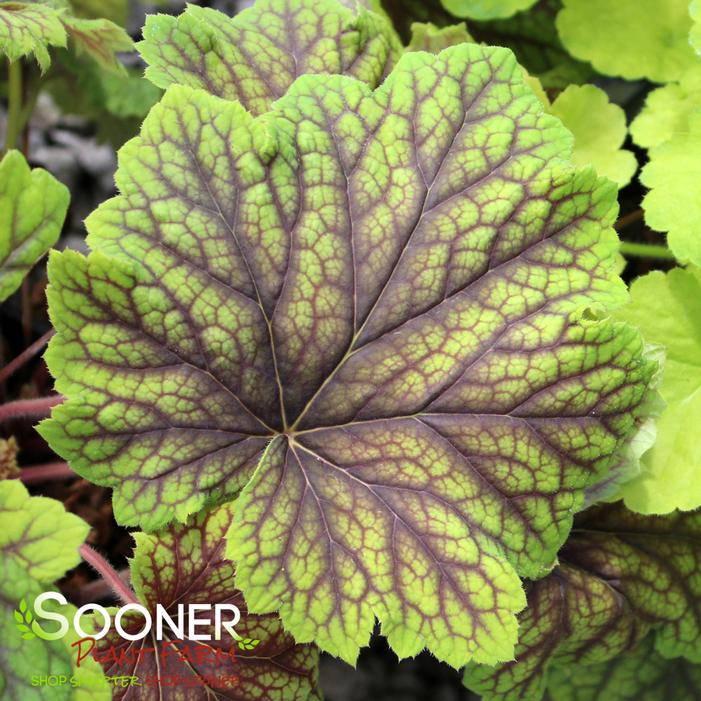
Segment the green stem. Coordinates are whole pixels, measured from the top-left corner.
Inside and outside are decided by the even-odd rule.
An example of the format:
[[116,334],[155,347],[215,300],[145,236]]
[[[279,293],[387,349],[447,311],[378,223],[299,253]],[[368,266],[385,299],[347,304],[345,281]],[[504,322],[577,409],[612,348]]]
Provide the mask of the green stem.
[[27,82],[25,101],[20,118],[22,129],[28,124],[34,112],[40,90],[41,84],[41,80],[35,80]]
[[23,95],[22,78],[22,68],[20,60],[8,62],[8,106],[7,129],[5,145],[5,151],[15,148],[23,127],[22,110]]
[[658,245],[641,243],[627,242],[623,241],[620,246],[620,253],[625,256],[644,258],[648,258],[675,261],[675,256],[665,245]]

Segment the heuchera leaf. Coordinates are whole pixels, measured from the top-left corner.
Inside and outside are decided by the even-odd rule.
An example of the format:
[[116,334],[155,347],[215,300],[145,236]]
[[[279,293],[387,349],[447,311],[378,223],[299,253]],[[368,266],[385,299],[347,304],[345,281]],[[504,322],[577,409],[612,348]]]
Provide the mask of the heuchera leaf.
[[701,0],[692,0],[689,6],[689,10],[692,21],[692,27],[690,31],[690,41],[697,54],[701,54]]
[[152,107],[162,97],[162,91],[140,75],[141,71],[120,72],[104,69],[87,56],[79,57],[64,51],[57,55],[51,77],[46,86],[55,102],[65,113],[85,116],[97,125],[99,137],[119,146],[137,133],[140,123]]
[[125,72],[124,67],[115,54],[121,51],[130,51],[134,48],[134,44],[125,30],[108,20],[104,19],[84,19],[72,17],[63,17],[63,22],[78,54],[86,53],[104,69],[119,72]]
[[701,666],[691,664],[683,658],[668,659],[660,655],[655,649],[653,636],[648,636],[635,650],[614,658],[608,662],[589,666],[573,664],[554,669],[550,679],[548,701],[653,701],[667,700],[680,701],[697,701],[701,682]]
[[147,63],[146,77],[163,89],[174,83],[205,89],[211,94],[240,101],[245,108],[256,115],[266,112],[274,100],[282,96],[298,76],[311,73],[343,73],[362,80],[374,87],[385,78],[401,51],[401,44],[386,19],[359,6],[354,11],[333,0],[261,0],[252,7],[230,18],[215,10],[191,5],[178,17],[158,15],[147,17],[143,40],[137,46]]
[[571,85],[557,96],[547,111],[561,119],[565,126],[574,134],[575,146],[572,159],[576,165],[592,165],[598,173],[611,179],[621,188],[630,182],[637,169],[637,162],[633,152],[621,148],[627,135],[626,118],[623,109],[609,101],[607,93],[593,85]]
[[468,42],[473,42],[474,40],[469,33],[464,23],[446,26],[447,27],[438,27],[430,23],[417,23],[412,24],[412,35],[411,40],[407,48],[410,51],[426,51],[430,53],[440,53],[443,49],[463,43]]
[[[664,517],[635,515],[619,503],[590,509],[577,517],[572,533],[559,556],[560,564],[547,577],[530,585],[528,593],[528,608],[520,615],[520,634],[515,660],[496,668],[472,665],[466,669],[465,684],[482,695],[484,701],[540,701],[544,695],[550,669],[562,669],[608,662],[623,652],[634,648],[650,630],[655,630],[655,649],[667,657],[683,656],[695,663],[701,662],[701,512],[676,514]],[[602,694],[596,701],[610,698]]]
[[92,255],[53,254],[50,264],[50,310],[58,331],[46,355],[59,391],[69,398],[38,429],[78,472],[113,488],[118,520],[152,529],[242,492],[230,538],[239,584],[256,614],[280,609],[284,624],[299,642],[312,641],[350,661],[370,636],[376,614],[400,657],[416,654],[425,646],[457,667],[472,658],[491,662],[512,657],[517,612],[525,603],[517,574],[539,577],[551,566],[587,486],[601,478],[638,422],[638,409],[655,366],[642,358],[641,339],[631,328],[596,318],[603,306],[624,301],[624,285],[609,272],[618,243],[610,226],[616,215],[614,183],[568,164],[572,138],[525,87],[521,69],[509,51],[464,43],[439,54],[408,53],[378,91],[345,76],[306,76],[267,114],[255,120],[240,106],[185,87],[174,86],[148,116],[140,137],[122,148],[117,181],[121,193],[87,219]]
[[13,613],[22,598],[31,602],[42,590],[80,562],[78,550],[88,533],[90,527],[77,516],[65,512],[62,504],[54,499],[30,496],[19,480],[2,480],[0,484],[0,557],[3,567],[0,584],[0,685],[3,701],[25,701],[32,698],[41,701],[62,701],[71,697],[73,692],[69,685],[61,687],[36,687],[31,684],[32,676],[38,673],[70,676],[73,666],[69,649],[61,643],[45,641],[38,637],[24,638],[17,629]]
[[680,79],[685,70],[699,61],[689,43],[691,20],[689,13],[689,0],[615,0],[563,0],[563,8],[557,18],[556,24],[563,43],[574,57],[591,62],[596,70],[606,75],[619,76],[631,80],[646,78],[655,82],[667,82]]
[[621,493],[628,508],[645,513],[665,513],[677,509],[689,510],[701,506],[701,446],[696,435],[701,411],[701,270],[693,265],[685,270],[677,268],[666,274],[656,271],[634,281],[631,288],[631,302],[617,313],[619,317],[640,328],[647,341],[665,347],[666,359],[660,393],[667,406],[657,423],[657,439],[652,449],[643,456],[643,471],[639,477],[623,486]]
[[[317,680],[318,651],[313,645],[299,645],[285,632],[276,616],[253,616],[248,613],[242,595],[234,586],[235,565],[224,556],[225,535],[232,521],[232,507],[225,506],[208,513],[202,512],[187,523],[153,535],[135,534],[136,547],[130,570],[137,599],[155,616],[156,604],[161,604],[175,621],[183,626],[184,639],[168,632],[163,643],[157,643],[157,656],[153,652],[154,641],[149,636],[135,643],[124,639],[113,631],[98,643],[102,656],[111,660],[103,663],[106,674],[134,674],[140,678],[177,676],[189,679],[177,685],[152,685],[139,699],[157,699],[161,701],[185,701],[209,698],[234,698],[238,701],[306,701],[320,698]],[[196,626],[198,634],[211,635],[212,641],[199,642],[186,639],[189,626],[188,604],[232,604],[241,610],[241,619],[234,629],[249,645],[240,645],[223,630],[220,641],[214,640],[215,629],[204,624]],[[128,614],[123,618],[125,632],[135,634],[142,630],[144,622],[140,614]],[[132,698],[133,688],[114,689],[114,701]],[[224,677],[239,678],[235,684],[213,681]],[[116,654],[106,654],[110,646],[115,646]],[[177,613],[181,603],[186,613]],[[121,656],[125,657],[121,664],[114,663]]]
[[32,267],[58,239],[64,220],[70,197],[67,188],[46,171],[40,168],[31,169],[19,151],[9,151],[0,162],[0,301],[4,300],[16,290]]
[[[3,553],[3,564],[8,567],[8,573],[22,571],[23,575],[7,578],[2,584],[15,590],[22,589],[23,581],[29,578],[40,583],[50,583],[61,577],[66,571],[80,562],[78,548],[83,542],[89,530],[88,525],[76,516],[65,512],[62,504],[54,499],[30,496],[22,483],[16,480],[2,480],[0,484],[0,547]],[[18,593],[17,602],[23,596]]]
[[655,231],[666,232],[668,245],[679,262],[701,265],[701,202],[698,184],[701,178],[701,113],[690,116],[687,130],[675,134],[667,141],[649,150],[649,161],[641,171],[640,180],[649,190],[643,201],[646,224]]
[[34,55],[43,72],[52,64],[48,49],[49,46],[66,46],[67,37],[65,29],[60,17],[61,13],[46,5],[20,2],[0,2],[0,54],[4,54],[9,61],[15,61],[25,56]]
[[[70,626],[69,631],[62,640],[74,664],[71,674],[71,679],[75,685],[70,696],[71,701],[113,701],[112,686],[107,680],[100,664],[91,657],[82,659],[79,666],[75,666],[76,658],[76,647],[73,647],[82,637]],[[71,621],[77,609],[71,605],[62,608],[61,612]],[[36,669],[34,673],[40,670]]]
[[[74,13],[77,17],[81,17],[89,19],[98,19],[102,18],[107,19],[120,26],[125,26],[129,18],[129,4],[128,0],[71,0],[71,5]],[[162,4],[162,0],[158,2],[150,2],[149,5],[158,5]]]
[[531,75],[537,76],[546,88],[562,89],[571,83],[583,83],[592,78],[593,70],[589,65],[572,58],[562,45],[555,24],[555,18],[561,7],[561,0],[541,0],[528,11],[520,13],[508,19],[494,20],[470,25],[470,29],[477,39],[488,44],[504,46],[511,48],[519,61]]
[[470,18],[478,20],[486,20],[510,17],[520,11],[526,10],[535,4],[537,0],[442,0],[444,7],[452,14],[458,17],[465,18]]
[[644,107],[630,125],[631,136],[636,144],[647,149],[660,145],[672,138],[677,133],[688,132],[691,121],[695,115],[701,112],[701,105],[698,100],[698,95],[701,90],[701,62],[699,66],[686,72],[679,82],[671,83],[648,93]]

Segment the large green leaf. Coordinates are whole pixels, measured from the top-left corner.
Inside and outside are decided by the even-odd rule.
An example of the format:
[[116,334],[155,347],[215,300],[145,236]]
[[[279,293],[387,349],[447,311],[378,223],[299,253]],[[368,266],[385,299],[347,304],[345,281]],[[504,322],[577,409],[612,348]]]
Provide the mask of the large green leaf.
[[564,46],[578,59],[590,62],[601,73],[633,80],[643,78],[658,82],[678,80],[688,68],[699,60],[689,43],[690,21],[688,0],[564,0],[562,9],[557,18],[557,27]]
[[535,4],[537,0],[441,0],[446,10],[457,17],[466,18],[470,18],[478,20],[488,20],[492,19],[510,17],[518,12],[528,9]]
[[437,56],[409,52],[379,90],[342,76],[306,76],[270,112],[254,119],[240,105],[175,85],[147,118],[140,137],[122,148],[117,181],[121,193],[87,219],[92,255],[54,254],[50,263],[50,311],[58,331],[46,355],[59,391],[68,397],[39,430],[79,473],[114,488],[115,513],[121,522],[152,529],[242,491],[230,540],[241,588],[253,612],[281,611],[283,623],[299,642],[312,641],[350,661],[370,636],[376,614],[400,657],[413,655],[425,647],[457,667],[472,658],[491,663],[512,656],[517,612],[525,602],[518,575],[540,576],[550,567],[589,485],[602,477],[639,421],[639,408],[655,365],[643,360],[641,338],[630,328],[599,319],[603,306],[623,301],[626,289],[611,272],[618,241],[610,226],[616,216],[616,186],[566,162],[572,138],[555,118],[543,114],[511,52],[464,43]]
[[44,169],[30,169],[21,153],[17,151],[9,151],[0,162],[0,301],[4,300],[16,290],[32,267],[58,239],[64,220],[70,197],[68,189]]
[[698,98],[701,87],[701,59],[699,65],[688,71],[678,81],[656,89],[648,93],[644,107],[632,123],[630,129],[634,142],[640,146],[649,149],[660,145],[671,139],[675,134],[688,132],[693,119],[701,112],[701,103]]
[[[515,660],[495,668],[473,665],[467,667],[465,678],[466,685],[483,695],[484,701],[540,701],[543,697],[551,668],[565,670],[610,662],[623,652],[633,649],[650,630],[655,630],[655,649],[668,657],[684,656],[694,663],[701,663],[701,513],[679,513],[665,517],[641,516],[628,511],[620,503],[591,509],[578,517],[571,535],[560,554],[560,563],[547,577],[530,585],[527,608],[520,617],[520,636]],[[609,701],[609,696],[601,695],[591,701]],[[554,698],[560,701],[563,697],[555,693]]]
[[689,7],[690,14],[693,23],[690,33],[690,42],[698,54],[701,54],[701,0],[692,0]]
[[77,516],[66,513],[61,503],[53,499],[41,497],[30,497],[25,487],[17,480],[2,480],[0,484],[0,548],[7,571],[16,575],[2,579],[3,594],[8,592],[20,599],[26,580],[32,580],[42,584],[51,583],[80,562],[78,548],[83,542],[90,528]]
[[683,658],[668,659],[663,657],[655,650],[653,637],[649,636],[631,652],[614,658],[608,662],[595,665],[581,665],[575,664],[559,667],[554,670],[550,679],[548,701],[698,701],[701,684],[701,666],[691,664]]
[[478,39],[488,44],[504,46],[512,49],[520,63],[527,69],[530,74],[538,77],[546,88],[562,89],[571,83],[583,83],[592,78],[593,71],[589,65],[572,58],[562,45],[555,24],[555,19],[561,7],[561,0],[541,0],[527,12],[520,13],[510,18],[470,25],[470,29]]
[[45,87],[62,111],[68,114],[78,114],[96,123],[98,137],[118,147],[137,133],[141,123],[150,109],[162,97],[162,91],[144,78],[141,71],[120,72],[104,69],[87,56],[75,56],[72,52],[61,51],[56,57],[50,78]]
[[573,162],[578,165],[592,165],[600,175],[606,176],[615,182],[619,188],[628,184],[637,170],[637,162],[634,153],[622,148],[627,134],[626,119],[623,109],[610,102],[605,92],[593,85],[571,85],[557,96],[553,103],[548,107],[548,111],[561,119],[566,127],[574,134],[575,146],[573,153]]
[[643,184],[650,189],[643,201],[646,223],[654,230],[667,233],[668,245],[680,263],[701,264],[701,167],[701,115],[697,113],[689,116],[687,130],[676,133],[667,141],[649,150],[649,163],[642,169],[640,179]]
[[174,83],[205,89],[211,94],[238,100],[253,114],[266,113],[274,100],[282,96],[298,76],[310,73],[343,73],[367,82],[374,87],[384,79],[400,52],[401,46],[390,25],[385,19],[360,7],[352,10],[341,5],[335,0],[260,0],[255,6],[229,18],[220,12],[191,5],[178,17],[159,15],[147,17],[143,40],[137,45],[147,64],[146,77],[162,89]]
[[[233,509],[228,505],[207,513],[203,512],[183,524],[152,535],[135,533],[136,546],[130,569],[137,600],[155,617],[156,604],[162,605],[170,617],[184,627],[185,637],[177,638],[164,626],[165,635],[154,653],[154,642],[149,636],[135,643],[118,636],[113,629],[98,645],[105,653],[112,645],[116,651],[103,663],[106,675],[136,675],[140,680],[161,678],[164,682],[148,687],[148,696],[138,697],[166,701],[193,701],[234,698],[238,701],[306,701],[320,699],[317,680],[318,650],[312,645],[299,645],[285,632],[276,616],[256,616],[248,614],[243,597],[234,587],[235,565],[224,556],[225,536],[232,520]],[[199,642],[188,637],[191,619],[187,607],[192,604],[231,604],[241,610],[241,621],[234,627],[241,640],[234,640],[223,630],[221,640],[215,640],[216,632],[214,625],[196,625],[198,635],[212,635],[212,641]],[[139,613],[124,616],[124,628],[127,633],[139,633],[145,623]],[[134,689],[115,687],[114,701],[134,698]],[[182,680],[179,684],[170,684],[164,680],[178,677]],[[195,618],[215,616],[200,611],[194,614]],[[235,684],[223,680],[227,677],[239,679]],[[174,653],[174,648],[181,650],[182,657]],[[224,612],[224,620],[229,620],[231,614]],[[184,661],[184,655],[189,655],[189,664]],[[185,614],[178,612],[181,604]],[[163,649],[171,650],[164,656]]]
[[0,558],[2,562],[2,575],[0,581],[0,690],[4,701],[61,701],[73,698],[73,691],[70,685],[56,686],[32,686],[32,676],[39,674],[72,675],[73,664],[70,649],[60,641],[46,641],[28,633],[26,638],[17,628],[14,613],[22,600],[29,601],[80,561],[78,550],[89,530],[89,526],[76,516],[66,513],[60,501],[42,497],[30,497],[25,487],[17,480],[2,480],[0,484]]
[[693,266],[685,270],[677,268],[666,274],[657,271],[635,281],[631,288],[632,301],[618,313],[621,318],[640,328],[647,341],[665,347],[666,360],[660,392],[667,405],[657,424],[657,439],[652,449],[643,456],[643,470],[640,476],[623,486],[621,494],[629,508],[645,513],[663,513],[678,509],[693,509],[701,506],[701,448],[697,428],[701,419],[701,270]]
[[66,46],[67,35],[59,12],[47,5],[17,2],[0,2],[0,54],[4,54],[9,61],[15,61],[25,56],[34,55],[42,70],[46,70],[51,62],[48,46]]

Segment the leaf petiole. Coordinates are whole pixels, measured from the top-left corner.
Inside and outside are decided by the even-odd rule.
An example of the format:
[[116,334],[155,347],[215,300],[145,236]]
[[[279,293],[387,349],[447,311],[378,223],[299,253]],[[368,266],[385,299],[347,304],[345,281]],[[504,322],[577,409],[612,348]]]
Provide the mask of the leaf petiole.
[[44,349],[50,339],[56,332],[52,329],[46,333],[34,342],[5,366],[0,369],[0,383],[5,381],[15,372],[22,367]]
[[59,395],[51,395],[51,396],[34,399],[23,399],[10,402],[0,405],[0,423],[8,420],[29,418],[32,419],[39,419],[44,418],[49,415],[50,409],[63,401],[63,397]]
[[674,261],[676,256],[664,245],[647,244],[643,243],[627,242],[621,242],[620,249],[620,253],[625,256],[634,257],[656,259]]
[[57,462],[27,467],[23,467],[20,474],[21,481],[25,484],[34,484],[53,481],[60,481],[68,479],[74,479],[79,477],[66,462]]
[[83,558],[102,578],[110,587],[115,594],[125,603],[140,603],[131,589],[107,560],[88,544],[84,543],[79,549],[80,553]]
[[16,147],[21,132],[23,128],[23,112],[22,105],[23,99],[22,70],[22,66],[19,60],[8,62],[8,111],[6,136],[4,150],[8,151]]

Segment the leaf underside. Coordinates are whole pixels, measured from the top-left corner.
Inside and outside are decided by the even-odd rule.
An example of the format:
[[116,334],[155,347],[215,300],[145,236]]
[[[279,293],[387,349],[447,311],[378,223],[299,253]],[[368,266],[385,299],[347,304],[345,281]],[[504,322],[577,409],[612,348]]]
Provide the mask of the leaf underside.
[[[232,519],[232,508],[225,506],[208,513],[202,512],[187,523],[153,535],[135,534],[136,546],[130,570],[137,598],[155,616],[156,604],[161,604],[174,621],[184,626],[185,640],[175,638],[166,626],[164,640],[158,643],[158,657],[152,652],[153,640],[147,637],[135,643],[122,638],[113,631],[98,644],[103,656],[112,645],[117,653],[103,666],[107,675],[137,675],[142,681],[138,696],[139,701],[198,701],[206,699],[234,699],[238,701],[309,701],[320,698],[317,679],[318,650],[312,645],[297,645],[289,634],[285,633],[277,616],[249,616],[242,595],[232,587],[236,568],[224,555],[225,536]],[[261,641],[256,645],[241,646],[223,630],[221,641],[216,641],[214,625],[199,624],[195,629],[199,635],[212,635],[212,641],[200,642],[187,639],[190,622],[187,606],[191,604],[231,604],[241,609],[241,621],[234,628],[243,639]],[[135,635],[144,627],[141,614],[124,616],[124,630]],[[169,675],[182,678],[181,684],[144,685],[143,680],[150,676],[168,679]],[[128,701],[134,697],[134,688],[114,688],[113,701]],[[200,612],[194,615],[200,619],[214,615]],[[179,604],[184,606],[185,615],[178,615]],[[223,620],[229,620],[230,612],[223,612]],[[128,662],[115,663],[121,656]]]
[[114,509],[120,522],[152,529],[242,492],[228,542],[250,610],[262,614],[279,609],[287,631],[353,662],[377,618],[401,658],[428,648],[453,665],[510,659],[516,635],[516,614],[525,603],[518,575],[540,577],[552,564],[586,488],[601,477],[632,430],[654,365],[643,360],[641,341],[632,328],[598,319],[597,308],[622,301],[625,287],[612,277],[616,186],[587,169],[577,171],[566,162],[572,139],[556,119],[543,114],[510,51],[464,44],[436,56],[408,53],[378,91],[345,76],[306,76],[270,112],[255,120],[238,105],[180,85],[171,88],[145,122],[141,136],[121,149],[117,183],[121,193],[88,218],[92,255],[54,254],[50,263],[50,313],[58,331],[46,355],[59,391],[68,398],[39,429],[56,451],[92,481],[114,487]]
[[[577,677],[586,678],[585,668],[591,665],[606,665],[623,653],[630,653],[651,630],[656,650],[667,658],[682,657],[696,664],[701,663],[701,513],[678,513],[668,516],[642,516],[629,511],[620,503],[587,510],[577,518],[572,532],[559,557],[560,564],[545,578],[529,585],[528,608],[520,615],[520,636],[516,651],[516,660],[496,668],[475,665],[467,666],[465,685],[481,694],[484,701],[541,701],[547,686],[553,694],[552,675],[566,677],[568,669],[583,670]],[[594,700],[610,698],[604,694]],[[565,698],[555,693],[553,699]]]
[[87,19],[71,17],[64,17],[63,22],[78,54],[85,54],[95,61],[101,68],[116,72],[124,72],[124,67],[115,55],[119,52],[125,52],[133,50],[133,42],[125,30],[106,19]]
[[644,513],[667,513],[676,509],[691,510],[701,507],[701,448],[697,436],[698,415],[701,410],[701,268],[689,266],[685,269],[676,268],[666,273],[655,271],[634,281],[631,287],[631,301],[616,314],[619,318],[639,328],[647,342],[664,348],[665,358],[664,370],[659,392],[666,405],[657,423],[655,444],[642,456],[643,469],[640,475],[622,486],[621,495],[630,509]]

